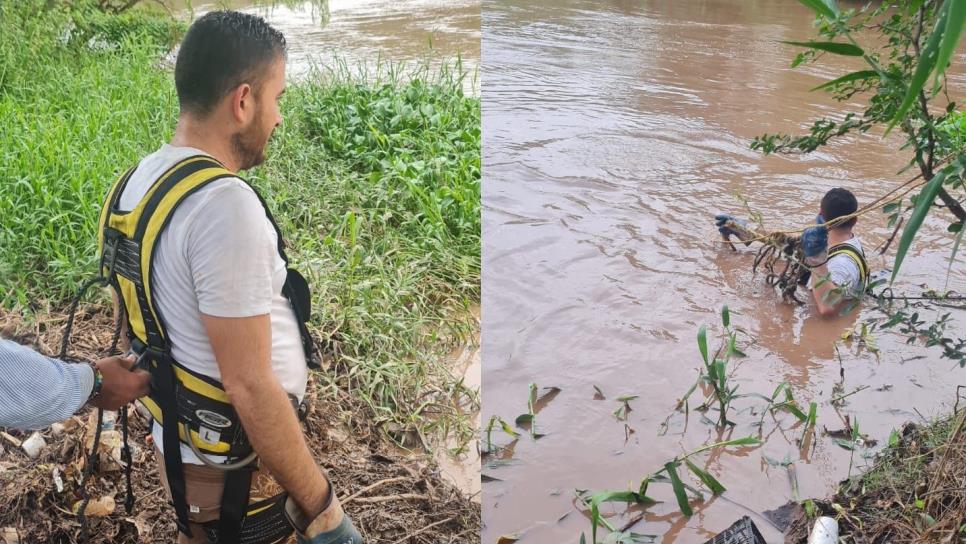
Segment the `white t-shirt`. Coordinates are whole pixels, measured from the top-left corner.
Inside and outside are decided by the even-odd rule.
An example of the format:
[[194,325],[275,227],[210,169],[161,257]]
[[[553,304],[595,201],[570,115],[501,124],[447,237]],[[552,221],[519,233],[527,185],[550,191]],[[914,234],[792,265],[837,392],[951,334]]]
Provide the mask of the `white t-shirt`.
[[[287,274],[286,266],[278,252],[276,233],[254,191],[239,178],[225,178],[214,182],[186,198],[175,211],[158,239],[153,267],[153,296],[170,341],[173,358],[186,368],[221,381],[220,372],[201,318],[201,314],[219,317],[247,317],[270,314],[272,335],[272,368],[283,389],[301,400],[305,392],[308,371],[296,317],[289,301],[281,293]],[[128,182],[117,206],[123,211],[132,210],[159,176],[176,163],[190,156],[206,153],[197,149],[164,144],[160,149],[142,160]],[[182,456],[185,463],[202,464],[186,444],[181,444]],[[163,450],[163,438],[160,425],[154,424],[152,435],[156,445]]]
[[[841,254],[833,257],[828,260],[827,265],[831,281],[837,286],[845,288],[846,296],[852,298],[857,298],[862,295],[864,288],[862,284],[861,272],[858,265],[852,257],[846,254]],[[861,243],[857,237],[853,237],[843,242],[852,246],[862,253]]]

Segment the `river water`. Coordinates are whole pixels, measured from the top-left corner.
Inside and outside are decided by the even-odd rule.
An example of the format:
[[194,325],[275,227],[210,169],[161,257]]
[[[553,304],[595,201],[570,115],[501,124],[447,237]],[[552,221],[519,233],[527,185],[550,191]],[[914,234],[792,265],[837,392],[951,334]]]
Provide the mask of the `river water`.
[[[812,220],[824,191],[839,185],[855,191],[862,205],[912,176],[895,174],[907,161],[896,140],[872,134],[847,138],[808,156],[765,157],[748,149],[751,138],[763,132],[802,131],[815,117],[841,109],[828,96],[807,90],[860,65],[828,56],[819,66],[788,69],[797,49],[777,41],[813,39],[812,15],[795,0],[590,1],[586,0],[492,1],[484,2],[483,113],[484,131],[483,422],[495,414],[510,422],[527,410],[528,384],[562,388],[557,396],[537,408],[538,441],[524,435],[500,459],[484,459],[484,492],[484,544],[515,533],[526,543],[576,542],[591,523],[574,502],[574,489],[636,489],[641,477],[681,453],[721,438],[698,414],[671,416],[666,435],[658,436],[662,423],[696,378],[700,359],[695,337],[701,323],[719,332],[721,305],[729,304],[733,320],[754,338],[734,376],[742,391],[769,394],[782,381],[788,382],[800,403],[817,402],[818,430],[845,426],[830,404],[841,370],[832,344],[845,329],[882,315],[866,306],[857,317],[826,320],[811,316],[810,307],[790,308],[751,271],[753,250],[730,251],[720,245],[710,217],[717,211],[744,212],[734,193],[741,192],[771,230],[797,227]],[[663,535],[663,542],[701,542],[748,513],[771,543],[781,537],[758,513],[781,505],[795,496],[786,469],[767,464],[763,457],[792,460],[801,498],[826,496],[848,474],[851,454],[824,435],[803,455],[796,441],[802,432],[790,414],[765,419],[763,447],[734,449],[698,460],[729,489],[722,497],[697,503],[690,520],[679,513],[669,486],[652,484],[652,493],[663,502],[649,508],[634,532]],[[883,444],[903,422],[941,414],[949,409],[965,371],[927,349],[907,346],[897,334],[876,333],[880,356],[852,344],[841,345],[845,393],[866,385],[839,412],[859,421],[861,432]],[[903,268],[896,291],[915,291],[921,283],[942,289],[952,240],[941,212],[927,221]],[[896,246],[883,258],[871,251],[891,234],[882,213],[863,215],[856,228],[874,270],[890,266]],[[731,438],[758,434],[749,411],[764,403],[747,399],[739,403]],[[613,415],[619,395],[637,395],[625,425]],[[607,506],[603,510],[618,527],[639,511]],[[949,288],[964,291],[966,276],[960,270],[949,277]],[[869,464],[862,448],[854,454],[852,473]],[[511,440],[497,429],[493,441],[505,445]],[[597,385],[607,399],[594,400]]]
[[[443,63],[453,66],[458,56],[467,75],[463,88],[468,92],[479,92],[478,69],[481,49],[480,0],[412,0],[402,1],[380,0],[316,0],[297,2],[234,0],[225,2],[192,3],[194,16],[199,16],[206,12],[227,7],[261,15],[285,35],[288,43],[288,71],[290,76],[302,77],[315,66],[332,66],[343,61],[354,73],[364,68],[371,74],[387,62],[402,63],[411,68],[427,63],[436,70]],[[187,9],[183,1],[175,7]]]

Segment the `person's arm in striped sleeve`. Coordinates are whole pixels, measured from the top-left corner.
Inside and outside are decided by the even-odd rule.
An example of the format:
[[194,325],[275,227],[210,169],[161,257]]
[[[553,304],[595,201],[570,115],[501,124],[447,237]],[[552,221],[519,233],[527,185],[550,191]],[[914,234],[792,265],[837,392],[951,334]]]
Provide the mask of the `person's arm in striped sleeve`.
[[115,409],[147,393],[149,378],[147,371],[130,371],[134,362],[132,358],[110,357],[97,361],[94,366],[68,363],[47,357],[29,348],[7,340],[0,340],[0,426],[23,429],[39,429],[70,417],[87,403],[106,409]]

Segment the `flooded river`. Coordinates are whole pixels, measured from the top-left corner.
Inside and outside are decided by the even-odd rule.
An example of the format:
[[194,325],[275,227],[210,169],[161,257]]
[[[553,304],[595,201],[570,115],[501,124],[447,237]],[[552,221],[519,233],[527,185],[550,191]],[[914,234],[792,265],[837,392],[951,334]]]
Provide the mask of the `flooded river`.
[[285,34],[289,45],[288,70],[290,76],[299,77],[317,65],[330,66],[342,61],[354,71],[364,66],[372,73],[383,62],[404,63],[412,67],[427,61],[434,68],[445,62],[451,66],[459,56],[468,75],[464,88],[469,92],[479,92],[478,70],[480,55],[480,0],[412,0],[402,1],[380,0],[315,0],[299,2],[236,0],[226,2],[192,3],[195,17],[215,9],[228,7],[260,15]]
[[[807,89],[859,67],[827,56],[821,65],[789,70],[796,49],[777,41],[813,39],[812,15],[795,0],[608,1],[540,0],[484,2],[483,114],[484,142],[483,422],[495,414],[510,422],[527,410],[528,383],[562,390],[536,414],[541,440],[522,436],[505,460],[484,460],[484,511],[483,543],[494,543],[501,535],[518,534],[525,543],[576,542],[591,522],[574,504],[574,489],[636,489],[641,477],[678,455],[720,438],[695,412],[687,424],[679,414],[670,418],[665,436],[659,428],[697,376],[700,358],[695,339],[700,324],[720,332],[720,306],[729,304],[733,320],[754,338],[734,376],[742,391],[769,394],[786,380],[801,403],[818,403],[818,430],[844,427],[830,403],[841,370],[832,344],[846,329],[882,315],[866,306],[857,317],[826,320],[810,316],[810,307],[789,307],[751,271],[753,250],[734,253],[718,244],[711,218],[716,211],[745,212],[733,194],[742,193],[771,230],[798,227],[812,220],[824,191],[839,185],[854,190],[862,205],[912,176],[896,174],[908,155],[897,151],[898,141],[870,134],[843,140],[809,156],[765,157],[748,149],[750,139],[763,132],[802,131],[814,118],[840,108],[827,96]],[[679,514],[669,485],[652,485],[652,493],[664,502],[651,507],[634,532],[663,535],[663,542],[700,542],[749,514],[771,543],[781,535],[758,514],[795,498],[785,467],[770,466],[763,457],[793,460],[800,497],[825,496],[849,473],[850,453],[825,436],[804,456],[795,441],[802,433],[791,415],[765,419],[763,447],[731,450],[700,460],[729,490],[721,497],[697,504],[690,520]],[[858,419],[861,431],[882,444],[901,423],[947,412],[966,373],[933,350],[906,346],[902,337],[877,332],[879,356],[850,344],[841,345],[845,392],[868,386],[847,398],[841,413]],[[923,283],[942,289],[952,240],[941,213],[927,221],[905,263],[896,290],[910,292]],[[895,248],[883,258],[871,251],[890,235],[883,213],[863,215],[856,228],[874,270],[890,266]],[[732,438],[758,434],[748,410],[764,403],[740,401]],[[619,395],[634,395],[626,426],[613,415]],[[949,288],[964,291],[966,280],[961,268],[949,278]],[[862,448],[855,453],[852,473],[869,464]],[[610,520],[619,528],[632,516],[619,513]],[[494,441],[505,445],[510,439],[496,430]],[[595,385],[607,399],[595,401]],[[625,508],[604,506],[607,515]]]

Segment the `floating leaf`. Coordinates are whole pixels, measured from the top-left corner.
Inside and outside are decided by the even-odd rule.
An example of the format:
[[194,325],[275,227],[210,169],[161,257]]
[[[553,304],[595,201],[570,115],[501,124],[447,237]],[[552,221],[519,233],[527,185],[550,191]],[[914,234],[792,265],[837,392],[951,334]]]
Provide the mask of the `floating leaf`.
[[521,414],[515,419],[515,423],[519,426],[527,425],[532,424],[534,417],[532,414]]
[[595,391],[594,399],[592,400],[605,400],[606,398],[603,393],[601,389],[596,385],[592,385]]
[[683,483],[680,479],[677,473],[677,466],[676,462],[669,462],[664,465],[669,477],[679,507],[681,511],[685,516],[690,517],[693,513],[689,503],[686,491]]
[[508,434],[514,437],[519,437],[519,433],[514,430],[506,421],[499,417],[499,422],[503,431]]
[[841,447],[848,450],[854,451],[855,445],[852,441],[844,439],[839,438],[834,440],[834,442]]
[[688,467],[708,488],[715,495],[722,493],[726,490],[722,484],[709,473],[696,465],[688,459],[684,459]]

